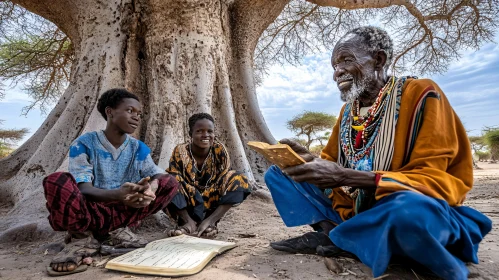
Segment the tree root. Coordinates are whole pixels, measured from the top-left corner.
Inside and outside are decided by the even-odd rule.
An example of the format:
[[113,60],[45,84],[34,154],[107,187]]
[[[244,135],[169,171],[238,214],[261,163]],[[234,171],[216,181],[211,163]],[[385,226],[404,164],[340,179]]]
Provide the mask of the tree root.
[[273,200],[269,191],[265,189],[262,188],[260,189],[253,190],[250,197],[254,197],[262,200],[267,203],[272,203],[273,201]]
[[16,225],[12,225],[8,226],[8,229],[0,233],[0,243],[4,243],[24,241],[29,242],[33,241],[37,241],[50,238],[55,235],[55,233],[46,221],[41,221],[37,222],[30,222],[22,224]]

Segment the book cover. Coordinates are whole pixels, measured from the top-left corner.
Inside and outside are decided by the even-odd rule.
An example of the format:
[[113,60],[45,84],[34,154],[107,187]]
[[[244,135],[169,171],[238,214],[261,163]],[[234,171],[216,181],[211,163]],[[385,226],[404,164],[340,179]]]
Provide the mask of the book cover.
[[282,169],[289,167],[294,166],[305,163],[305,160],[294,151],[286,144],[276,144],[272,145],[262,142],[251,141],[247,143],[249,147],[261,154],[269,161],[277,166]]

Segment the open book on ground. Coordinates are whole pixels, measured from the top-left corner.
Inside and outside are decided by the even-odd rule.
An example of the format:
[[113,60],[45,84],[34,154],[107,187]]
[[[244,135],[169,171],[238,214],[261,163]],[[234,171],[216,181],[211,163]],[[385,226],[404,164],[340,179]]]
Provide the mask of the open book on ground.
[[149,243],[146,247],[135,250],[112,260],[107,263],[106,268],[109,269],[133,273],[166,276],[182,276],[195,274],[201,271],[208,263],[215,256],[235,247],[235,243],[204,239],[184,235],[178,236],[159,240]]
[[286,144],[276,144],[272,145],[262,142],[257,142],[251,141],[247,143],[249,147],[261,154],[269,161],[274,164],[278,165],[282,169],[287,167],[294,166],[305,163],[305,160],[301,157],[295,152]]

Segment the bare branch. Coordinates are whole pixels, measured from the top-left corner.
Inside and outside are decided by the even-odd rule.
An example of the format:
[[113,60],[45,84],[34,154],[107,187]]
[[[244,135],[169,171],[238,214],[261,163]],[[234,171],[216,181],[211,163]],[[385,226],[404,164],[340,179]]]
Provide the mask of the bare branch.
[[394,53],[393,66],[399,72],[410,70],[412,74],[433,73],[442,73],[446,71],[450,62],[459,58],[461,49],[478,49],[480,45],[486,42],[492,42],[499,23],[499,0],[457,0],[435,1],[387,0],[309,0],[295,1],[290,2],[281,15],[265,32],[261,38],[255,54],[256,63],[255,71],[260,80],[271,63],[285,63],[298,64],[304,55],[331,49],[337,39],[350,29],[376,21],[383,23],[388,32],[392,34],[396,48]]
[[327,8],[314,5],[300,0],[296,0],[289,3],[284,9],[281,14],[265,31],[262,36],[255,51],[255,73],[258,81],[262,79],[266,72],[269,65],[276,63],[289,63],[294,65],[300,63],[301,58],[308,53],[313,53],[331,49],[338,36],[350,29],[357,26],[362,23],[366,23],[371,12],[367,10],[348,10]]
[[351,9],[374,8],[384,8],[389,7],[395,5],[400,5],[407,1],[399,0],[373,0],[369,1],[345,0],[305,0],[308,2],[321,6],[327,6],[345,9]]

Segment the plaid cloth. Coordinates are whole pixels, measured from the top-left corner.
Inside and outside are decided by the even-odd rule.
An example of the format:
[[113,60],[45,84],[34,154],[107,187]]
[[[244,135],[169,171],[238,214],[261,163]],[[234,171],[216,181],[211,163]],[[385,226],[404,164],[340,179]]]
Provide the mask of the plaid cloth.
[[128,207],[121,202],[95,202],[87,200],[80,191],[74,178],[70,173],[57,172],[48,176],[43,180],[43,184],[45,195],[47,201],[46,205],[49,212],[48,220],[53,229],[57,231],[65,231],[78,232],[91,231],[100,235],[104,235],[113,230],[132,224],[136,223],[144,218],[161,210],[169,203],[178,191],[179,184],[174,177],[166,174],[159,179],[158,186],[156,193],[156,199],[150,203],[147,207],[141,208]]

